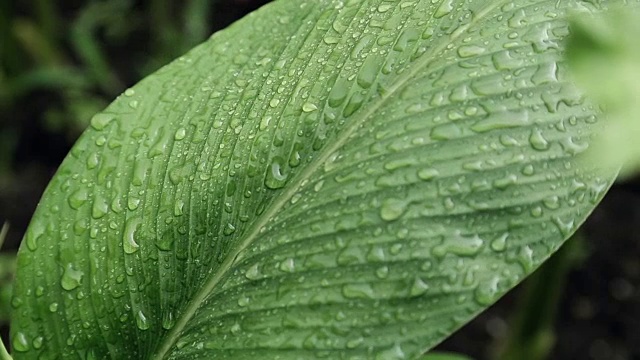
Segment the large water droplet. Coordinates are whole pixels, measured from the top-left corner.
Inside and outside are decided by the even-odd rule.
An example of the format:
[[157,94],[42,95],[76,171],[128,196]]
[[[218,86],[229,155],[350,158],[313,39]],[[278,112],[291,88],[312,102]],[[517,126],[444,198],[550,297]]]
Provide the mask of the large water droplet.
[[111,114],[104,113],[101,113],[94,115],[90,121],[91,126],[95,129],[99,131],[104,129],[110,123],[115,119],[115,115]]
[[126,222],[124,234],[123,239],[123,248],[125,253],[130,254],[135,253],[139,249],[139,245],[136,241],[135,235],[141,223],[141,218],[132,218]]
[[68,263],[64,269],[63,274],[61,278],[61,284],[62,288],[69,291],[74,289],[80,286],[81,282],[84,275],[84,272],[75,269],[73,263]]
[[29,342],[26,335],[21,332],[17,332],[19,333],[16,333],[12,340],[13,351],[14,350],[18,352],[26,352],[30,349]]
[[271,165],[268,170],[266,176],[265,180],[265,184],[268,188],[273,189],[279,189],[285,186],[286,182],[288,176],[283,173],[283,168],[284,160],[280,157],[275,157],[272,161]]
[[149,321],[143,311],[139,309],[136,315],[136,323],[137,327],[141,330],[148,330],[150,327]]
[[406,211],[409,203],[405,200],[397,199],[393,198],[389,198],[384,200],[381,206],[380,211],[380,216],[383,220],[387,221],[391,221],[396,220],[402,216]]

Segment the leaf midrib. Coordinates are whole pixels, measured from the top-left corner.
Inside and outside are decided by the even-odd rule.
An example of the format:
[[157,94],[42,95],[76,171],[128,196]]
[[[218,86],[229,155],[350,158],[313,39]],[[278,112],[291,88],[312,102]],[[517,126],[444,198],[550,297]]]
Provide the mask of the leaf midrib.
[[162,360],[178,339],[183,329],[202,304],[238,260],[238,255],[256,239],[261,230],[285,205],[296,193],[305,179],[315,172],[334,153],[341,148],[354,132],[408,82],[412,78],[432,61],[432,56],[446,49],[447,45],[454,41],[480,20],[485,18],[489,13],[503,4],[507,0],[500,0],[489,5],[475,16],[469,23],[462,25],[448,37],[445,37],[440,45],[433,47],[422,55],[422,59],[416,62],[414,67],[399,77],[397,81],[375,102],[371,103],[367,111],[362,112],[360,116],[356,115],[353,120],[342,133],[338,135],[334,143],[321,151],[315,159],[297,176],[292,181],[280,195],[276,197],[274,202],[254,223],[249,229],[244,241],[239,244],[234,251],[230,252],[219,268],[195,295],[172,329],[167,333],[162,344],[156,353],[152,355],[150,359]]

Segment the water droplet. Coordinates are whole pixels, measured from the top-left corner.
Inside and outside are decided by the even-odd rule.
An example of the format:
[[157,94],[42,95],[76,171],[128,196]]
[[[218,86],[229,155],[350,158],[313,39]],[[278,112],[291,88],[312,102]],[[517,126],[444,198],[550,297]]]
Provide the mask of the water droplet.
[[176,132],[174,136],[174,139],[178,141],[183,140],[186,136],[186,129],[184,128],[179,128]]
[[266,174],[265,183],[266,186],[271,189],[279,189],[285,186],[288,175],[284,174],[283,171],[282,164],[284,163],[283,159],[279,157],[275,157],[272,162],[270,167]]
[[510,233],[505,233],[503,234],[498,236],[491,241],[490,246],[493,251],[500,252],[504,251],[506,248],[506,242],[508,238],[509,234]]
[[30,349],[29,342],[25,334],[21,332],[17,332],[19,333],[16,333],[12,340],[13,351],[14,350],[18,352],[26,352]]
[[484,244],[484,242],[477,234],[469,237],[463,235],[458,229],[452,236],[445,238],[442,244],[435,246],[432,250],[432,254],[441,259],[449,253],[459,256],[474,256],[478,254]]
[[143,311],[139,309],[136,315],[136,323],[137,327],[141,330],[148,330],[150,327],[149,321]]
[[50,304],[48,308],[49,308],[49,311],[53,313],[57,311],[59,306],[57,302],[54,302]]
[[420,296],[427,292],[429,288],[429,287],[421,278],[417,277],[416,277],[413,282],[409,292],[410,297],[415,297]]
[[399,344],[394,344],[391,348],[384,350],[380,352],[376,355],[375,360],[401,360],[406,359],[406,355],[402,349]]
[[45,339],[41,336],[37,336],[33,341],[32,344],[34,348],[34,349],[38,350],[38,349],[42,348],[44,340]]
[[387,278],[389,273],[389,269],[387,266],[383,266],[375,270],[376,277],[383,279]]
[[68,202],[71,208],[75,210],[78,210],[81,206],[87,202],[89,195],[87,189],[83,188],[82,188],[80,189],[79,189],[73,193],[68,197]]
[[95,219],[99,219],[105,216],[109,211],[109,206],[106,199],[104,197],[100,196],[96,196],[96,198],[94,201],[92,209],[92,217]]
[[457,51],[459,56],[462,58],[467,58],[480,55],[484,53],[486,50],[485,48],[475,45],[464,45],[460,47],[459,47]]
[[565,221],[563,220],[559,217],[554,217],[552,220],[557,227],[565,238],[571,235],[573,232],[575,228],[575,223],[573,218],[569,219]]
[[63,274],[61,278],[61,285],[63,289],[69,291],[75,289],[81,285],[81,282],[84,275],[84,272],[75,269],[73,263],[68,263],[64,269]]
[[370,284],[366,283],[353,283],[344,285],[342,289],[342,293],[346,298],[355,299],[359,298],[364,299],[371,299],[375,298],[374,292]]
[[290,273],[294,272],[295,268],[295,264],[293,259],[291,258],[286,258],[288,259],[284,260],[281,262],[280,263],[279,269],[284,272],[288,272]]
[[304,103],[302,107],[302,110],[307,113],[312,112],[318,109],[316,105],[311,103]]
[[380,4],[377,9],[379,13],[384,13],[393,8],[393,5],[389,4]]
[[547,150],[549,148],[549,144],[548,142],[544,137],[540,129],[533,129],[529,137],[529,141],[533,149],[541,151]]
[[123,248],[125,253],[129,254],[133,254],[139,249],[139,245],[136,241],[135,235],[141,223],[141,218],[132,218],[126,222],[123,240]]
[[462,130],[458,124],[454,123],[445,123],[437,126],[432,129],[430,135],[433,140],[448,140],[458,138],[462,136]]
[[502,190],[506,189],[508,187],[517,183],[517,176],[513,174],[510,174],[502,178],[494,180],[493,185],[496,188]]
[[509,128],[524,126],[529,123],[529,112],[526,110],[522,110],[518,111],[505,111],[494,114],[490,114],[487,118],[478,121],[471,126],[472,130],[479,133],[483,133],[488,131]]
[[434,17],[438,19],[443,17],[451,13],[454,9],[453,0],[444,0],[437,9],[434,15]]
[[174,315],[172,311],[168,311],[163,314],[163,316],[162,325],[163,329],[169,330],[173,328],[175,325],[175,319]]
[[498,284],[500,279],[497,275],[491,279],[485,282],[478,285],[474,292],[474,297],[477,303],[482,306],[487,306],[491,304],[495,301],[496,296],[498,292]]
[[439,175],[439,171],[435,169],[431,168],[426,168],[418,170],[417,174],[418,178],[424,181],[429,181],[435,178]]
[[252,265],[245,273],[245,277],[250,280],[256,280],[262,277],[262,275],[260,272],[259,268],[259,264],[255,263],[257,264]]
[[408,206],[408,202],[404,200],[392,198],[384,200],[381,206],[380,211],[380,216],[383,220],[387,221],[391,221],[399,219],[406,211]]
[[94,115],[90,121],[91,126],[95,129],[99,131],[103,130],[110,123],[115,119],[115,115],[111,114],[104,113],[101,113]]

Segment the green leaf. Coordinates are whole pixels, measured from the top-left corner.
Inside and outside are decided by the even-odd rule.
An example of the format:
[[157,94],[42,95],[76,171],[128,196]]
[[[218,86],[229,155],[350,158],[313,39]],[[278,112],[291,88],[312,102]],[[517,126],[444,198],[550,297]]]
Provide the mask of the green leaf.
[[241,20],[125,92],[96,117],[65,160],[42,199],[20,249],[11,339],[16,358],[51,357],[184,359],[201,358],[257,359],[340,358],[400,359],[418,357],[501,296],[554,252],[589,214],[613,180],[614,172],[602,173],[577,165],[596,127],[597,111],[568,80],[562,60],[563,38],[568,34],[567,9],[579,7],[600,10],[592,2],[572,1],[307,1],[281,0],[271,4]]
[[608,127],[592,150],[592,161],[603,163],[624,163],[621,173],[624,177],[636,172],[640,167],[640,147],[637,140],[640,135],[640,73],[640,49],[637,45],[637,40],[640,36],[640,11],[635,7],[631,12],[629,8],[622,9],[617,8],[605,14],[595,15],[575,14],[571,19],[571,24],[574,34],[569,38],[567,54],[572,73],[580,85],[600,104],[606,108],[609,119]]

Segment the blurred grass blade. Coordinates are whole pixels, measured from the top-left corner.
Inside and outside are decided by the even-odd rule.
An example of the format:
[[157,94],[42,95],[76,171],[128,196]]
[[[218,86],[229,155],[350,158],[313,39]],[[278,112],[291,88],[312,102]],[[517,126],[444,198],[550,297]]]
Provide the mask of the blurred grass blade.
[[443,352],[429,352],[421,357],[421,360],[473,360],[473,359],[464,355],[455,353]]
[[580,85],[601,105],[605,108],[608,118],[606,131],[598,139],[591,153],[591,161],[606,164],[624,164],[620,176],[628,176],[640,170],[640,145],[637,139],[640,138],[640,48],[637,43],[640,36],[640,12],[637,7],[630,9],[617,7],[607,13],[596,15],[575,14],[571,19],[572,34],[568,42],[567,55],[572,74]]

